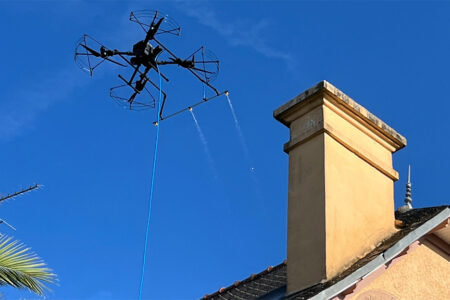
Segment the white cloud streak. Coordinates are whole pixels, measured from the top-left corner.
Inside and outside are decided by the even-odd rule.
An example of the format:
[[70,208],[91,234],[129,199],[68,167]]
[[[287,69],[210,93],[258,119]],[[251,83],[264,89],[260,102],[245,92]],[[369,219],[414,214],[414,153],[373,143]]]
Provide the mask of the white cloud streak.
[[2,101],[0,108],[0,140],[6,141],[20,134],[25,130],[30,127],[37,117],[37,116],[45,111],[52,105],[66,98],[80,85],[79,81],[74,78],[73,73],[74,65],[71,66],[46,76],[41,74],[33,76],[37,78],[41,77],[42,79],[28,85],[26,90],[8,93],[8,101]]
[[281,59],[290,68],[292,67],[295,61],[291,54],[275,48],[269,43],[265,37],[270,23],[268,20],[264,19],[255,22],[251,20],[227,21],[222,21],[211,7],[208,7],[206,2],[201,3],[197,2],[181,0],[182,1],[177,1],[182,7],[183,12],[187,15],[195,19],[201,24],[211,28],[223,37],[233,46],[240,46],[249,47],[268,58]]

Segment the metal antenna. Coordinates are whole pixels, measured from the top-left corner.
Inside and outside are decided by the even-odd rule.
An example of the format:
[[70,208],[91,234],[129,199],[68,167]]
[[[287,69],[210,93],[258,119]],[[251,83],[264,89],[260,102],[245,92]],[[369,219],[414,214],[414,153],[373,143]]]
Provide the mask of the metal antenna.
[[16,229],[11,225],[4,220],[2,219],[0,219],[0,224],[4,224],[10,228],[15,231]]
[[412,192],[411,185],[412,187],[411,180],[411,168],[409,164],[408,169],[408,180],[406,184],[406,189],[405,200],[404,198],[405,205],[404,205],[399,208],[398,209],[399,212],[405,212],[410,210],[413,208],[411,202],[412,204]]
[[0,202],[4,201],[11,198],[14,198],[20,195],[28,192],[35,189],[41,187],[37,184],[34,185],[29,187],[5,196],[0,196]]

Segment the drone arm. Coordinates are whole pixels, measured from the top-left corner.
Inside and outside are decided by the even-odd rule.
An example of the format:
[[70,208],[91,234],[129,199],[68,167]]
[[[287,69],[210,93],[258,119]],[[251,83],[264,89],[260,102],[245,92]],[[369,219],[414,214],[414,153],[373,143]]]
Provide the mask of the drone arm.
[[126,51],[124,52],[116,50],[109,50],[105,48],[107,47],[101,46],[100,48],[100,52],[98,52],[85,45],[81,44],[79,44],[93,55],[97,57],[105,58],[108,57],[112,57],[112,56],[120,54],[125,55],[134,55],[134,53],[132,52]]
[[160,42],[155,38],[153,40],[162,48],[176,59],[179,58],[172,52]]
[[[193,60],[182,60],[178,58],[174,59],[175,58],[170,58],[169,57],[170,61],[157,61],[156,64],[159,65],[176,65],[180,66],[184,68],[190,68],[197,69],[193,66],[195,66],[195,64]],[[202,69],[201,71],[203,71]]]
[[131,56],[136,55],[133,52],[129,51],[122,51],[114,50],[114,54],[112,55],[124,55]]
[[131,77],[128,82],[130,84],[131,84],[136,75],[136,73],[137,73],[140,66],[140,65],[136,67]]
[[134,90],[135,93],[139,93],[139,91],[130,83],[121,75],[119,73],[118,77],[123,81]]
[[[153,21],[147,33],[146,37],[144,41],[144,44],[147,44],[150,40],[154,39],[154,36],[158,30],[161,24],[164,19],[165,18],[160,18],[157,23],[153,25]],[[156,19],[156,14],[155,17]]]
[[159,86],[154,83],[153,81],[149,80],[147,81],[149,82],[159,91],[160,91],[163,96],[159,113],[160,115],[160,120],[163,120],[162,114],[166,99],[167,96],[165,92],[161,90]]
[[[211,85],[199,76],[194,72],[188,68],[186,69],[190,71],[190,72],[202,82],[210,88],[218,95],[220,94],[218,90]],[[153,40],[166,51],[176,59],[178,58],[177,56],[161,43],[155,38]]]
[[178,64],[178,62],[174,61],[157,61],[157,63],[156,61],[157,65],[171,65]]

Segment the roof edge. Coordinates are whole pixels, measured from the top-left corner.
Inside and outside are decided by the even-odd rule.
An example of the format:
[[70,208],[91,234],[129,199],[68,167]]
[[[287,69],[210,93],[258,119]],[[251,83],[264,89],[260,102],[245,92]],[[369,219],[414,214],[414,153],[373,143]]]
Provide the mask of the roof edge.
[[220,288],[219,290],[211,294],[207,294],[202,297],[201,299],[209,299],[217,295],[224,293],[229,290],[236,287],[258,278],[264,275],[277,270],[286,265],[287,261],[288,260],[284,260],[283,262],[275,266],[270,266],[264,270],[258,273],[254,274],[252,274],[248,277],[240,281],[235,281],[234,284],[230,285],[229,286]]
[[[450,208],[447,207],[435,216],[414,230],[409,233],[392,246],[379,255],[374,259],[368,263],[335,284],[323,290],[309,299],[311,300],[330,299],[336,296],[349,288],[355,284],[361,279],[369,275],[380,267],[396,257],[400,254],[410,245],[428,233],[437,226],[450,217]],[[286,296],[286,298],[293,296],[300,291]]]

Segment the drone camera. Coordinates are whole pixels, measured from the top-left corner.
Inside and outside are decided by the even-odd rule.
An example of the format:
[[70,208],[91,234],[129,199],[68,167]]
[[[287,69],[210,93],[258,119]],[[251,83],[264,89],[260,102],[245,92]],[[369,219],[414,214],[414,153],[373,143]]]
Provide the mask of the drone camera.
[[147,46],[146,44],[144,52],[146,55],[153,54],[153,48],[151,44],[149,43],[147,43]]

